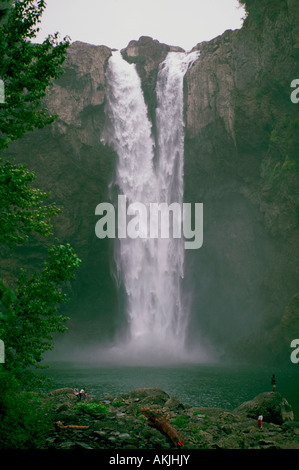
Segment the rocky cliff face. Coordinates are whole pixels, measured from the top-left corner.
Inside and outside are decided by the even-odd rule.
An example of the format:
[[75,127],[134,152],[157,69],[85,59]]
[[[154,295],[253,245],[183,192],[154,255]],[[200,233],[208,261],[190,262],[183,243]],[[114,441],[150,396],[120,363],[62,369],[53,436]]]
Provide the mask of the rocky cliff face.
[[[287,320],[285,308],[298,289],[298,211],[298,176],[294,170],[295,153],[298,148],[295,131],[298,109],[290,99],[290,84],[297,72],[298,46],[295,31],[295,1],[289,0],[288,9],[280,12],[273,18],[266,18],[260,28],[249,22],[239,31],[229,31],[209,42],[198,44],[195,48],[200,50],[200,56],[185,76],[185,110],[186,128],[185,151],[185,201],[204,203],[204,246],[196,252],[187,252],[185,287],[187,303],[192,292],[190,335],[196,342],[201,331],[201,341],[216,345],[220,351],[230,349],[230,355],[246,359],[272,359],[275,350],[280,352],[277,357],[289,361],[289,336],[276,334],[288,324],[288,332],[292,331],[294,312]],[[64,338],[84,344],[85,339],[104,340],[117,331],[121,320],[117,314],[116,290],[110,265],[111,249],[109,242],[95,239],[95,205],[109,199],[109,188],[115,165],[115,156],[112,150],[102,145],[100,137],[105,117],[105,69],[111,50],[104,46],[94,46],[77,42],[69,48],[64,74],[50,89],[46,100],[49,110],[59,115],[57,121],[46,129],[32,133],[9,149],[13,156],[36,172],[38,185],[45,190],[50,190],[53,200],[65,208],[55,222],[55,234],[63,240],[70,241],[83,261],[81,269],[73,286],[73,296],[68,308],[70,333]],[[122,52],[127,61],[134,62],[141,77],[145,98],[155,131],[155,86],[158,67],[168,52],[181,48],[164,45],[146,36],[132,42]],[[34,240],[30,247],[21,249],[3,265],[7,278],[19,261],[38,264],[42,258],[39,240]],[[293,331],[294,338],[299,336],[298,326]],[[281,345],[276,349],[277,337]]]
[[[195,46],[201,51],[200,58],[186,76],[186,146],[185,165],[186,199],[204,201],[205,213],[204,219],[205,247],[189,261],[195,266],[192,275],[201,271],[196,277],[196,307],[202,328],[215,333],[213,338],[221,344],[224,336],[238,343],[238,358],[261,358],[266,350],[267,359],[277,359],[276,347],[288,361],[290,338],[275,335],[275,342],[272,336],[273,325],[280,325],[284,309],[298,288],[298,213],[296,208],[298,199],[298,129],[298,111],[290,99],[290,83],[295,76],[298,53],[296,42],[295,2],[289,2],[289,8],[271,19],[266,17],[261,28],[248,23],[239,31],[229,31],[212,41]],[[288,156],[295,162],[294,171],[286,170]],[[298,327],[293,323],[293,335],[298,336]],[[249,329],[252,335],[244,341],[242,337],[247,335]]]

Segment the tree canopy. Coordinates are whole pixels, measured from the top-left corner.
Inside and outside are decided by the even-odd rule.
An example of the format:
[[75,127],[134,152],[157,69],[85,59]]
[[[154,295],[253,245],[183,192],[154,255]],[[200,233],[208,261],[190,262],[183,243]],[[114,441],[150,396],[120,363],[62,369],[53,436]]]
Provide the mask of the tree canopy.
[[246,14],[246,22],[249,22],[255,24],[255,26],[260,27],[263,23],[265,17],[267,16],[271,19],[274,19],[281,10],[287,10],[287,0],[239,0],[239,3],[245,8]]
[[23,0],[14,2],[12,7],[10,2],[1,2],[2,6],[0,21],[2,17],[0,33],[0,77],[5,87],[5,103],[0,105],[0,150],[6,148],[12,140],[21,138],[26,132],[43,127],[52,122],[57,117],[49,114],[42,101],[46,94],[46,90],[51,84],[62,72],[62,66],[69,43],[68,37],[59,42],[58,33],[49,36],[40,44],[32,42],[39,30],[39,24],[47,3],[44,0]]
[[0,337],[5,341],[6,369],[12,371],[16,377],[26,383],[31,375],[27,370],[28,367],[38,365],[43,358],[43,353],[54,348],[52,333],[65,331],[65,322],[69,319],[65,316],[58,314],[58,305],[68,300],[67,295],[62,292],[62,285],[73,278],[74,271],[79,267],[80,261],[69,244],[63,245],[58,243],[48,249],[48,259],[44,264],[42,271],[31,274],[23,269],[18,281],[17,294],[14,299],[10,301],[5,322],[0,323]]
[[53,204],[47,205],[46,202],[49,194],[31,186],[35,178],[35,174],[31,172],[23,165],[17,165],[7,161],[0,160],[0,215],[1,219],[0,230],[0,243],[4,243],[11,247],[25,243],[28,239],[29,235],[34,232],[39,233],[44,236],[49,236],[52,232],[52,227],[51,218],[61,211]]
[[[13,1],[7,0],[0,2],[0,78],[5,84],[5,102],[0,104],[0,150],[2,154],[0,161],[0,245],[10,247],[12,256],[14,247],[26,243],[34,232],[48,238],[53,233],[52,219],[60,211],[54,203],[48,203],[49,194],[34,186],[35,174],[24,165],[11,162],[4,151],[13,140],[20,139],[26,132],[43,127],[55,120],[56,115],[49,115],[43,100],[51,83],[63,72],[62,67],[69,44],[67,37],[59,42],[57,33],[47,37],[41,45],[33,43],[42,14],[47,6],[45,0],[25,0]],[[64,287],[73,277],[75,270],[80,266],[80,261],[69,244],[65,245],[56,240],[48,250],[48,258],[40,271],[30,272],[24,268],[15,282],[15,290],[7,286],[5,279],[0,280],[0,305],[2,309],[0,313],[0,337],[5,343],[5,370],[11,372],[24,385],[28,367],[36,365],[43,359],[42,354],[53,347],[53,334],[65,330],[66,317],[59,313],[58,306],[67,300],[67,296],[63,292]]]

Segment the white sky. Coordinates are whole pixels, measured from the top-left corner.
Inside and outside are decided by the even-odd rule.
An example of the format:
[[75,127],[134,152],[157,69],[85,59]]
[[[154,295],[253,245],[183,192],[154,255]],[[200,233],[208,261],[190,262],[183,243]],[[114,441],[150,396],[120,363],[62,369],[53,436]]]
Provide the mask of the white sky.
[[191,50],[198,42],[211,40],[228,29],[237,29],[241,27],[244,10],[239,5],[238,0],[47,0],[47,7],[42,19],[41,30],[35,41],[40,42],[49,34],[59,32],[61,38],[67,35],[70,36],[72,43],[77,40],[96,45],[105,45],[111,48],[121,49],[127,46],[130,40],[137,40],[141,36],[150,36],[160,42],[183,47],[187,51]]

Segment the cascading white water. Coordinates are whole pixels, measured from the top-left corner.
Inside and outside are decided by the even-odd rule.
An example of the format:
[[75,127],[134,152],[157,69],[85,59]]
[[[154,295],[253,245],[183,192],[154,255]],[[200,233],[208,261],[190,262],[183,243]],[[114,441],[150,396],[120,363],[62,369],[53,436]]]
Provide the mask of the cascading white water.
[[[199,51],[191,53],[173,52],[168,54],[164,62],[160,65],[157,80],[156,92],[157,98],[156,120],[157,138],[157,165],[156,169],[159,198],[159,202],[178,203],[182,208],[184,191],[184,146],[183,85],[184,76],[188,68],[198,57]],[[182,304],[181,281],[184,275],[184,239],[171,237],[167,239],[159,238],[157,245],[158,271],[160,292],[159,301],[159,313],[164,320],[163,331],[166,343],[170,349],[171,354],[183,358],[185,353],[185,337],[188,319],[188,309]]]
[[[188,68],[198,56],[198,52],[188,54],[171,52],[160,66],[156,88],[157,98],[156,120],[157,132],[156,143],[153,137],[141,86],[141,82],[134,64],[130,64],[122,58],[121,53],[117,51],[110,57],[107,73],[107,82],[106,125],[102,137],[103,142],[110,145],[116,151],[118,158],[115,183],[119,189],[119,193],[126,196],[128,204],[138,202],[147,206],[151,203],[182,203],[184,190],[183,180],[184,146],[183,94],[183,78]],[[127,298],[126,311],[129,328],[128,342],[122,346],[122,354],[128,352],[146,360],[165,358],[176,360],[183,358],[185,350],[185,338],[188,316],[182,304],[181,281],[184,271],[184,251],[183,238],[125,238],[119,239],[116,248],[115,257],[119,275],[124,286]]]

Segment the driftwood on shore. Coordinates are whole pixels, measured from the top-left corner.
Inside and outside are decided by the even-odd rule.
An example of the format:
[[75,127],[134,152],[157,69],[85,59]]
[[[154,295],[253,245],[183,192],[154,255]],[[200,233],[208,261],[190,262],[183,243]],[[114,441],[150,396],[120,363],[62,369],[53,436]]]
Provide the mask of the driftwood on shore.
[[57,421],[56,423],[55,421],[55,426],[57,430],[68,429],[81,429],[79,430],[89,429],[89,426],[75,425],[63,425],[61,421]]
[[184,443],[182,438],[174,426],[170,424],[160,411],[154,411],[147,408],[141,408],[140,411],[146,416],[148,420],[150,425],[158,429],[159,431],[168,436],[173,443],[176,447],[180,448],[184,447]]

